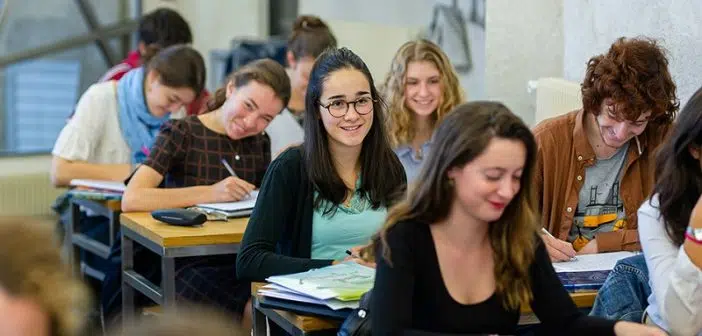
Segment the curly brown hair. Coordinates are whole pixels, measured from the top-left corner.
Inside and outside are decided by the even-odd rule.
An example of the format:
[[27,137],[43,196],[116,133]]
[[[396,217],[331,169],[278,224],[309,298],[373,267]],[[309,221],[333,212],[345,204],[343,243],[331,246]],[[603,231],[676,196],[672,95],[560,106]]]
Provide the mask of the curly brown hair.
[[643,37],[629,38],[621,37],[612,44],[607,54],[595,56],[588,61],[585,78],[582,84],[582,97],[584,111],[599,115],[603,101],[610,97],[614,102],[614,113],[623,120],[636,121],[643,114],[650,111],[649,123],[658,124],[671,124],[679,107],[679,102],[676,96],[676,88],[668,68],[668,62],[665,49],[654,39]]

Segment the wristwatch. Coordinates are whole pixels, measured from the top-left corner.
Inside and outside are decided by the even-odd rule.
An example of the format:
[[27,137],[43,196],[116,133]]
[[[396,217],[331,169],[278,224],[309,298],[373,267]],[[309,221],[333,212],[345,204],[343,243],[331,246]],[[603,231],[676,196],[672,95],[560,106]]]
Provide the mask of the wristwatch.
[[694,228],[688,225],[685,235],[686,238],[691,241],[698,244],[702,244],[702,228]]

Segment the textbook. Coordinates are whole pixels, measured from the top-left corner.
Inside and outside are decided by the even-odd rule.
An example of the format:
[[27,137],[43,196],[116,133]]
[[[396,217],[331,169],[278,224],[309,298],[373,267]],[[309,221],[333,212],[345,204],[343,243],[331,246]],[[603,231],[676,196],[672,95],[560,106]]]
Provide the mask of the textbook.
[[295,274],[270,277],[266,280],[273,285],[263,287],[259,292],[260,295],[301,302],[323,304],[334,310],[349,308],[356,308],[362,295],[369,291],[373,286],[375,275],[374,269],[351,262],[347,262]]
[[197,204],[196,207],[201,208],[205,213],[213,212],[222,214],[228,217],[242,217],[250,215],[255,205],[258,194],[258,190],[253,190],[249,196],[239,201],[235,202],[213,203],[205,203]]
[[597,291],[602,287],[607,277],[611,271],[607,270],[607,271],[574,272],[556,273],[564,287],[568,292]]

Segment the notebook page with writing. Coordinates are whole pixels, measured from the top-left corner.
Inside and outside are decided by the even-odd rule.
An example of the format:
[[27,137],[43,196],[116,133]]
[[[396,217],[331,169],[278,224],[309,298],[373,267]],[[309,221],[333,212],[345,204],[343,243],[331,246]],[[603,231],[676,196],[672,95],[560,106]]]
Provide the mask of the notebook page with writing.
[[568,272],[587,272],[612,270],[618,260],[636,255],[635,252],[622,251],[620,252],[616,252],[582,255],[578,255],[573,261],[559,262],[554,262],[553,267],[557,273]]
[[251,209],[253,209],[255,205],[258,194],[258,190],[255,190],[246,198],[236,202],[216,203],[207,203],[197,204],[196,206],[201,208],[212,209],[229,212]]

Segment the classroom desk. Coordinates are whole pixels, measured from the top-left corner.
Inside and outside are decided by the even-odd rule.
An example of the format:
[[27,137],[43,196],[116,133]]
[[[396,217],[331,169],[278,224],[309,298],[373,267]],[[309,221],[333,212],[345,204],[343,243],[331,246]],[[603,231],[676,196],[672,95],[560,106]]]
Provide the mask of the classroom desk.
[[[312,335],[335,335],[342,321],[337,321],[323,318],[299,315],[288,311],[283,311],[264,308],[260,308],[259,301],[258,289],[266,283],[252,283],[252,290],[253,320],[253,336],[266,336],[266,317],[271,324],[275,324],[281,327],[293,336]],[[571,297],[578,308],[591,308],[597,295],[597,291],[587,291],[585,292],[570,293]],[[539,323],[539,321],[528,306],[522,308],[519,324],[524,325]]]
[[[209,221],[198,227],[184,227],[168,225],[152,218],[149,212],[138,212],[136,213],[125,213],[121,214],[122,264],[122,310],[124,323],[131,323],[135,313],[134,300],[135,290],[143,294],[158,304],[162,305],[167,309],[173,308],[175,301],[175,259],[182,257],[205,256],[237,253],[248,222],[248,218],[238,218],[225,221]],[[149,249],[161,257],[161,286],[156,285],[134,270],[134,246],[135,242]]]
[[[86,198],[82,198],[77,195],[73,195],[70,201],[70,218],[67,224],[64,241],[66,254],[74,274],[80,274],[82,268],[85,274],[102,281],[105,275],[87,266],[81,267],[80,256],[80,248],[94,254],[104,259],[108,258],[111,247],[117,237],[117,230],[119,227],[119,215],[121,211],[121,200],[117,199],[105,200],[101,200]],[[109,233],[109,245],[94,239],[80,232],[80,226],[82,210],[88,210],[96,215],[108,217]]]
[[267,336],[266,318],[268,318],[271,324],[275,324],[281,327],[289,334],[294,336],[311,335],[335,335],[342,321],[336,321],[329,319],[299,315],[288,311],[277,310],[260,307],[258,297],[258,289],[266,284],[264,283],[252,283],[252,290],[253,320],[253,336]]

